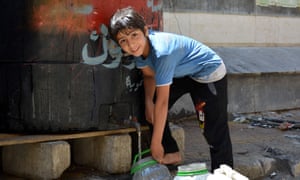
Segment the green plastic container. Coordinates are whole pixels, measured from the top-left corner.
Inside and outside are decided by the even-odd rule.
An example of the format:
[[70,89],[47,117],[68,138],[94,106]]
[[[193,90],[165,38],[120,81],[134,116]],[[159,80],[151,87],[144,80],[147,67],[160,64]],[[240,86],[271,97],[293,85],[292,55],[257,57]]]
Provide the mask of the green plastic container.
[[136,155],[135,156],[132,168],[131,169],[131,173],[133,176],[132,180],[172,180],[172,177],[168,169],[165,165],[160,164],[150,156],[149,156],[145,158],[141,158],[144,154],[149,153],[150,153],[150,150],[148,149]]
[[183,165],[178,167],[178,170],[176,175],[174,179],[175,180],[206,180],[209,174],[210,174],[206,167],[206,164],[204,163],[191,163],[193,164]]

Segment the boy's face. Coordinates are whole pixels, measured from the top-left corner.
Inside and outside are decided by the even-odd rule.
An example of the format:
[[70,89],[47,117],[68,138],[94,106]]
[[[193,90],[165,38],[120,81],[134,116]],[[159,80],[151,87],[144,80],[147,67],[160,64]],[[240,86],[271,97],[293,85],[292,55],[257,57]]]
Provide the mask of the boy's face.
[[145,32],[144,32],[139,29],[125,29],[119,32],[116,37],[118,43],[123,50],[124,51],[129,54],[137,57],[142,56],[147,57],[149,52],[149,48],[147,36],[148,32],[146,26],[145,28]]

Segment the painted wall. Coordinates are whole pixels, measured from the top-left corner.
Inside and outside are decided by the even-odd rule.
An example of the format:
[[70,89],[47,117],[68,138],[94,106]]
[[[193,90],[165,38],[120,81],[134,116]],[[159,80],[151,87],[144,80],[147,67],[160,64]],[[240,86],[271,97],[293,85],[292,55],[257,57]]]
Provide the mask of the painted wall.
[[144,16],[149,26],[155,29],[162,29],[162,0],[112,0],[108,1],[104,0],[27,0],[25,1],[1,1],[0,17],[2,24],[0,32],[0,131],[64,132],[124,128],[128,119],[135,117],[142,120],[144,110],[142,81],[139,70],[135,69],[129,57],[123,57],[121,50],[110,38],[108,34],[107,24],[111,16],[117,9],[131,5]]
[[[1,2],[1,21],[3,25],[1,29],[0,56],[0,62],[53,62],[76,63],[85,62],[88,57],[97,57],[106,53],[116,54],[117,49],[110,39],[108,35],[107,25],[112,14],[119,8],[131,5],[144,16],[147,23],[151,27],[155,29],[162,29],[162,2],[159,0],[142,0],[133,3],[133,0],[110,0],[108,4],[106,0],[28,0],[30,1],[13,2],[5,1]],[[89,49],[84,48],[90,45]],[[106,57],[102,56],[102,61]]]

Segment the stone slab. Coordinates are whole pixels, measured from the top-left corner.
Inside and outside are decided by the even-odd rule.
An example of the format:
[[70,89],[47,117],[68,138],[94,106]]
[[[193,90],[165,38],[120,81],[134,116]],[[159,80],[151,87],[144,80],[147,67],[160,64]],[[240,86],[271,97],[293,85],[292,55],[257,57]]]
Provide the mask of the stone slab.
[[80,139],[77,139],[72,142],[72,149],[73,159],[76,164],[95,168],[101,171],[105,171],[105,172],[114,174],[117,173],[124,173],[129,171],[131,167],[131,159],[132,155],[131,150],[131,137],[127,134],[118,134],[120,135],[115,135],[96,137]]
[[54,179],[59,178],[66,169],[70,166],[71,161],[70,146],[68,142],[62,141],[54,141],[56,142],[51,142],[28,144],[5,146],[2,149],[2,160],[3,172],[14,175],[20,177],[32,179]]
[[[132,140],[130,135],[126,134],[120,134],[118,135],[113,135],[97,137],[78,139],[72,141],[72,149],[73,159],[76,165],[81,165],[96,168],[101,171],[113,174],[120,173],[125,173],[129,172],[131,167],[133,154],[132,153]],[[185,142],[184,131],[182,127],[172,124],[171,123],[170,128],[173,136],[176,140],[178,144],[183,160],[184,158],[184,150]],[[143,140],[147,141],[147,137]],[[145,135],[148,133],[142,133]]]
[[291,73],[300,72],[300,63],[299,59],[300,53],[300,47],[294,47],[212,47],[223,59],[228,71],[228,74],[254,74],[279,73]]

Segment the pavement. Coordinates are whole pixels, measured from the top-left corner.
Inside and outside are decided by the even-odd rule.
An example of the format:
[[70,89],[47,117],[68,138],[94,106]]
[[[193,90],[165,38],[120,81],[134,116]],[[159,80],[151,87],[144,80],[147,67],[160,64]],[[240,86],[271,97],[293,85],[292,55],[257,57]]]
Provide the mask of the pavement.
[[[233,119],[229,123],[233,147],[234,163],[234,169],[251,179],[260,180],[292,180],[300,179],[300,129],[295,129],[293,128],[281,130],[277,127],[264,124],[266,123],[251,122],[251,119],[256,119],[263,116],[260,114],[249,114],[247,115],[238,115]],[[184,132],[186,137],[185,156],[185,164],[196,162],[205,162],[210,168],[210,161],[208,147],[197,125],[197,121],[193,119],[185,121],[181,121],[182,125],[181,126],[188,130]],[[300,122],[299,113],[298,110],[294,112],[289,111],[279,114],[275,112],[269,112],[262,117],[269,117],[279,119],[291,119],[298,118],[297,122]]]
[[[294,128],[290,126],[282,130],[273,124],[267,124],[262,120],[265,118],[278,119],[286,121],[300,123],[300,110],[291,110],[282,112],[270,112],[255,114],[234,114],[229,122],[233,147],[234,161],[235,165],[234,169],[244,175],[254,180],[293,180],[300,179],[300,129]],[[210,158],[207,144],[198,126],[197,120],[193,116],[188,118],[182,118],[171,122],[185,129],[185,143],[184,160],[183,164],[187,164],[195,162],[205,162],[209,170],[210,164]],[[121,174],[113,175],[109,174],[85,167],[72,166],[61,176],[60,180],[122,180],[131,179],[130,174]],[[3,175],[0,179],[11,180],[21,180],[23,179]],[[170,169],[172,175],[176,174],[176,168]]]
[[272,73],[287,73],[300,72],[300,61],[298,60],[300,55],[300,47],[296,46],[297,47],[213,47],[214,50],[221,56],[225,63],[229,74],[249,74]]

